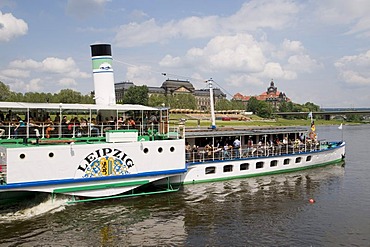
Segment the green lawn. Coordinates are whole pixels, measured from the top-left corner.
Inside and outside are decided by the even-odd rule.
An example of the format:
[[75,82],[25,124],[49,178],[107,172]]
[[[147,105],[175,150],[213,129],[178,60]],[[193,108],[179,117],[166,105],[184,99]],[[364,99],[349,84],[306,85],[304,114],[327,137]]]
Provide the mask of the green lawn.
[[[263,119],[259,117],[255,116],[250,116],[251,120],[247,121],[240,121],[236,120],[228,121],[216,120],[216,127],[239,126],[310,126],[310,119],[296,119],[290,120],[281,118],[271,119]],[[180,119],[186,119],[185,126],[188,127],[194,127],[198,126],[198,120],[194,119],[190,119],[184,114],[171,114],[170,121],[171,125],[178,124]],[[317,119],[315,121],[315,125],[338,125],[338,126],[342,123],[347,123],[342,120],[332,119],[334,120],[327,120]],[[207,120],[200,120],[200,127],[206,127],[211,126],[211,121]],[[355,124],[352,121],[351,124]]]

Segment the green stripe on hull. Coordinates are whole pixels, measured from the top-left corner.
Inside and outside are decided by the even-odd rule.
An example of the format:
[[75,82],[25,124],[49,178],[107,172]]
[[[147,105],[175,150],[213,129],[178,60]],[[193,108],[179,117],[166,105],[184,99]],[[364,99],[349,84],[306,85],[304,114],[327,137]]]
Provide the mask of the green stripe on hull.
[[211,182],[222,181],[234,179],[238,179],[245,178],[262,176],[279,174],[292,172],[310,169],[313,168],[321,167],[326,166],[332,164],[342,164],[345,162],[341,159],[339,159],[332,161],[318,164],[310,166],[300,167],[288,169],[273,171],[265,172],[254,174],[248,174],[235,176],[219,178],[210,179],[187,182],[182,183],[185,184],[183,185],[190,184],[202,183]]
[[103,184],[87,186],[72,187],[66,188],[62,188],[53,190],[53,193],[68,193],[82,191],[96,190],[112,188],[123,187],[133,186],[142,185],[149,183],[149,180],[140,180],[142,181],[137,181],[125,182],[109,184]]

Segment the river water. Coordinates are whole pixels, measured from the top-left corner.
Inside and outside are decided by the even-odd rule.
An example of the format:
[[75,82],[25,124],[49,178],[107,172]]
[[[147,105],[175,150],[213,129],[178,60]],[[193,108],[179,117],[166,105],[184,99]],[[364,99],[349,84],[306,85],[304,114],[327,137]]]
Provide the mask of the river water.
[[[344,167],[336,165],[295,173],[184,186],[179,192],[135,198],[100,201],[66,206],[63,199],[49,200],[29,208],[16,211],[8,210],[0,210],[0,246],[221,246],[370,246],[370,148],[370,125],[350,126],[345,125],[342,132],[337,126],[317,126],[319,139],[334,139],[339,140],[343,137],[346,142],[346,163]],[[316,203],[308,202],[312,198]]]

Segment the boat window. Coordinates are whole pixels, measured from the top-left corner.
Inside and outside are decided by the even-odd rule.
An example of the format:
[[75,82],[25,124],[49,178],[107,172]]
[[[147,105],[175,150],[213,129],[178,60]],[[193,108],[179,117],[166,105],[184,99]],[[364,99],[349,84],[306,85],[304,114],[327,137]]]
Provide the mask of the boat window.
[[233,170],[233,165],[225,165],[223,168],[223,172],[232,172]]
[[21,153],[19,157],[22,159],[26,158],[25,157],[25,154],[22,153],[22,155]]
[[49,155],[50,158],[54,157],[54,153],[52,152],[50,152]]
[[260,161],[262,162],[257,162],[256,165],[256,169],[260,169],[263,168],[264,164],[264,162]]
[[173,148],[172,146],[170,149],[170,152],[174,152],[175,150],[174,146]]
[[301,161],[301,157],[297,157],[295,160],[295,163],[300,163]]
[[284,159],[284,163],[282,164],[286,165],[289,165],[290,161],[290,159]]
[[205,174],[214,174],[216,171],[216,167],[212,166],[213,167],[206,167],[205,172]]
[[162,153],[163,149],[162,147],[159,147],[158,150],[159,153]]
[[306,161],[311,161],[312,160],[312,156],[307,156],[306,159]]
[[240,165],[240,170],[249,170],[249,163],[243,163],[241,164]]
[[143,151],[145,154],[149,152],[148,148],[144,148]]
[[272,160],[270,163],[270,167],[273,167],[277,166],[278,162],[277,160]]

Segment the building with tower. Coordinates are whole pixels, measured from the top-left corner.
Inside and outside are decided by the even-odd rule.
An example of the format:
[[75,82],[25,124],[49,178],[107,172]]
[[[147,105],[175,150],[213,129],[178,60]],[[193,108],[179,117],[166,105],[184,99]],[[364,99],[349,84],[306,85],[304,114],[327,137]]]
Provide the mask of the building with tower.
[[[182,80],[176,80],[168,79],[161,83],[163,84],[159,87],[146,86],[148,87],[149,98],[152,95],[160,95],[169,96],[179,94],[190,94],[194,96],[196,100],[198,110],[210,110],[210,98],[209,89],[195,89],[192,83],[188,81]],[[122,103],[122,101],[126,91],[131,87],[136,85],[132,82],[121,82],[115,84],[115,88],[116,98],[118,103]],[[221,99],[226,99],[226,94],[222,92],[219,88],[214,88],[213,91],[214,99],[214,103]]]
[[256,99],[261,101],[265,101],[271,104],[275,109],[279,109],[280,104],[283,102],[290,102],[291,100],[287,97],[285,93],[279,91],[275,85],[274,81],[272,80],[271,79],[270,85],[265,92],[261,93],[260,95],[252,96],[246,96],[239,93],[236,93],[233,97],[234,100],[242,101],[246,105],[251,97],[255,97]]

